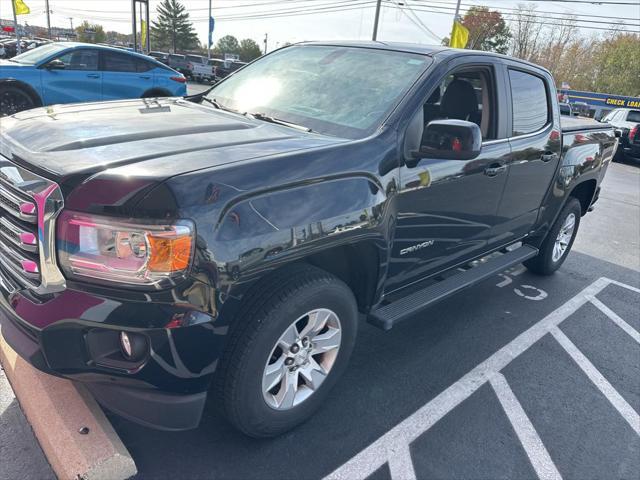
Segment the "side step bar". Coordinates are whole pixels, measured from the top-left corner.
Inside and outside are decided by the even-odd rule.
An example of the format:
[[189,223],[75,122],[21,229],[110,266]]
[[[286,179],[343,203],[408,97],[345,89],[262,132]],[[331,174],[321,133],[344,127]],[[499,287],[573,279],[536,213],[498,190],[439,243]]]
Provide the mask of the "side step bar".
[[538,255],[538,249],[527,245],[524,245],[518,248],[491,259],[475,267],[470,268],[462,273],[456,274],[424,289],[413,293],[392,303],[385,305],[370,313],[367,321],[385,330],[391,329],[395,324],[440,301],[456,293],[512,266]]

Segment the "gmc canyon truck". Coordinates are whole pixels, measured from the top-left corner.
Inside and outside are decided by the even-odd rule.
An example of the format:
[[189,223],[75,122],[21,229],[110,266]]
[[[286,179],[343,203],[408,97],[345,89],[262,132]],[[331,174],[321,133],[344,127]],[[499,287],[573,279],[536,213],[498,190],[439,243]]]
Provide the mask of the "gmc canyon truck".
[[0,305],[3,335],[15,350],[37,368],[84,384],[105,408],[141,424],[174,431],[198,426],[208,394],[238,429],[255,437],[276,435],[299,424],[319,408],[346,367],[355,342],[359,315],[386,331],[411,316],[416,328],[429,318],[427,306],[521,262],[538,275],[552,274],[567,259],[582,216],[592,209],[618,141],[609,125],[567,117],[562,128],[553,79],[547,70],[522,61],[490,53],[403,44],[368,42],[364,43],[304,43],[280,49],[239,70],[203,94],[192,98],[146,99],[39,108],[2,119],[0,130]]

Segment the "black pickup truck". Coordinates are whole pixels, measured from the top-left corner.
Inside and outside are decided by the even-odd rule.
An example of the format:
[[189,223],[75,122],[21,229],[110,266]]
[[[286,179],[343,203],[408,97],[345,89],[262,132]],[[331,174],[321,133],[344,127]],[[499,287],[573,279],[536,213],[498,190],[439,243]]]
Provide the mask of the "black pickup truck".
[[[304,43],[280,49],[241,69],[198,97],[136,100],[39,108],[2,119],[0,130],[0,304],[2,333],[13,349],[39,369],[83,383],[104,407],[144,425],[176,430],[197,427],[208,393],[236,427],[252,436],[273,436],[297,425],[319,408],[350,359],[360,314],[385,331],[442,299],[520,262],[538,274],[550,274],[562,265],[573,243],[582,216],[591,210],[618,141],[611,126],[577,119],[561,127],[553,79],[545,69],[506,56],[437,47],[371,42],[367,43]],[[412,322],[430,321],[428,311]]]

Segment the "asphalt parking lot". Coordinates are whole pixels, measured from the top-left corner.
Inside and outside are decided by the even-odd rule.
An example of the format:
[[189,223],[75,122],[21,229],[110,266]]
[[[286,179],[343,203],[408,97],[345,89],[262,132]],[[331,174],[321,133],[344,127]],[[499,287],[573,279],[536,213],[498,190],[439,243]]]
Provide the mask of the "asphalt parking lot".
[[234,431],[209,404],[199,429],[180,433],[155,432],[111,415],[111,420],[137,464],[140,478],[168,478],[267,479],[275,478],[404,479],[421,478],[566,478],[571,479],[638,478],[640,459],[640,169],[633,165],[611,164],[597,209],[584,219],[572,254],[556,276],[540,278],[518,266],[466,291],[385,332],[362,322],[351,366],[320,413],[295,431],[272,440],[252,440]]
[[194,95],[202,92],[208,90],[211,86],[211,85],[189,81],[187,85],[187,95]]

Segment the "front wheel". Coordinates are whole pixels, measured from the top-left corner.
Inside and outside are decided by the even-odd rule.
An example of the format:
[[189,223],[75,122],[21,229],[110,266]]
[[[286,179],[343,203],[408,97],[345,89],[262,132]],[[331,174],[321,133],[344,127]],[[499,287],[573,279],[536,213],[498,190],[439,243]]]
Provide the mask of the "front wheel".
[[570,251],[576,236],[580,222],[582,211],[580,202],[575,198],[570,198],[562,210],[547,235],[540,248],[539,254],[535,257],[524,262],[524,265],[532,272],[542,275],[549,275],[555,272],[564,262]]
[[30,95],[22,89],[14,86],[2,86],[0,89],[0,117],[12,115],[21,111],[33,108],[36,105]]
[[248,305],[240,315],[224,356],[217,380],[219,396],[227,417],[237,428],[249,436],[258,437],[274,436],[291,429],[311,416],[324,402],[331,388],[346,368],[355,340],[357,329],[357,306],[352,292],[343,282],[325,271],[306,265],[298,265],[283,270],[269,278],[248,301]]

